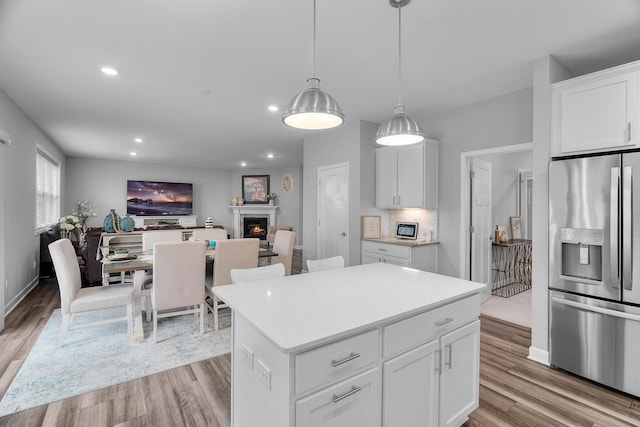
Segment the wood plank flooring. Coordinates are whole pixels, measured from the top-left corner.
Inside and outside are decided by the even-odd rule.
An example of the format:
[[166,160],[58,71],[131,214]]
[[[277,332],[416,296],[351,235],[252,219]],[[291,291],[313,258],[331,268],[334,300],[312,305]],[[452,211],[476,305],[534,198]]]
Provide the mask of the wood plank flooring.
[[[465,426],[640,426],[640,400],[596,385],[587,381],[541,365],[526,359],[530,342],[530,329],[482,316],[481,329],[480,406],[470,417]],[[230,426],[230,356],[224,355],[215,358],[174,369],[0,418],[0,426]],[[0,335],[0,395],[3,396],[54,309],[59,307],[59,298],[55,279],[42,281],[6,319],[6,328]],[[296,250],[292,270],[298,273],[302,266],[302,254]]]

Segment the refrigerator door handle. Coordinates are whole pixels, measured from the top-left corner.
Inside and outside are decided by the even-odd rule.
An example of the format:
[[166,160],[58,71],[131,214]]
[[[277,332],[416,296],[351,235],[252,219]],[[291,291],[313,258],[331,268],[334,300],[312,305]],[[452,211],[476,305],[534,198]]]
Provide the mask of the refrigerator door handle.
[[622,219],[622,226],[624,233],[622,252],[623,258],[623,268],[622,283],[625,290],[632,290],[632,280],[633,270],[632,272],[633,248],[632,242],[633,236],[632,198],[632,166],[624,166],[623,170]]
[[640,322],[640,316],[635,314],[625,312],[591,305],[565,299],[554,296],[552,296],[552,301],[560,304],[584,310],[602,314],[607,315],[614,317],[622,318],[634,321]]
[[610,229],[609,233],[610,237],[610,250],[611,288],[619,288],[619,250],[618,246],[619,242],[618,238],[619,230],[619,222],[618,218],[619,214],[619,187],[620,167],[613,167],[611,170],[611,181],[610,204]]

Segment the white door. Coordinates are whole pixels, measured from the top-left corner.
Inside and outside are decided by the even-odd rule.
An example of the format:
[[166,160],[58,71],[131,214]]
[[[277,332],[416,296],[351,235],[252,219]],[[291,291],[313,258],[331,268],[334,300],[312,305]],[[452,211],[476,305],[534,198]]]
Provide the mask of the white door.
[[480,321],[477,320],[469,324],[442,336],[441,341],[442,358],[440,388],[440,421],[439,425],[443,427],[460,426],[468,414],[478,407],[479,403]]
[[470,229],[470,280],[481,283],[488,284],[490,280],[491,258],[491,236],[492,228],[491,224],[492,218],[492,165],[485,161],[475,158],[471,160],[470,186],[471,190],[470,216],[471,220]]
[[532,171],[529,170],[525,171],[524,170],[519,172],[518,177],[518,214],[521,218],[521,222],[522,238],[527,239],[531,239],[532,233],[532,210],[533,184]]
[[348,163],[326,166],[318,168],[318,226],[317,230],[318,258],[325,258],[340,255],[344,258],[345,265],[349,265],[349,240],[348,205],[349,197],[348,190],[349,168]]

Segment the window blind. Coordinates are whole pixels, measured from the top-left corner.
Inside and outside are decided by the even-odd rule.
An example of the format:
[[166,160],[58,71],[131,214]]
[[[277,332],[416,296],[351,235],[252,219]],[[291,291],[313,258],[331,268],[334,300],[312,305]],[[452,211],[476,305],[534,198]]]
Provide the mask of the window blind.
[[60,169],[59,164],[44,152],[38,149],[36,159],[36,231],[40,231],[48,227],[57,223],[60,215]]

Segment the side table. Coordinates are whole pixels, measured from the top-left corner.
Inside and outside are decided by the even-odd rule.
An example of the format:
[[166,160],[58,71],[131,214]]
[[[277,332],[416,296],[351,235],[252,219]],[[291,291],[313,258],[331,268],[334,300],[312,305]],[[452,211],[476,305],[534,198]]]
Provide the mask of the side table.
[[503,297],[509,297],[531,288],[532,243],[533,241],[526,239],[513,239],[503,243],[492,242],[493,271],[492,294]]

